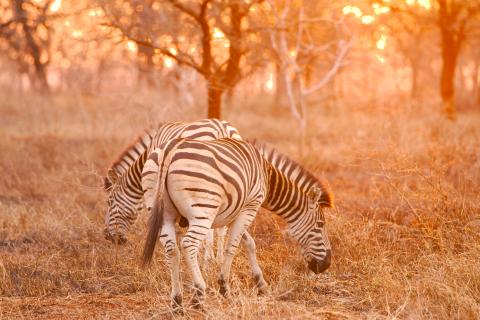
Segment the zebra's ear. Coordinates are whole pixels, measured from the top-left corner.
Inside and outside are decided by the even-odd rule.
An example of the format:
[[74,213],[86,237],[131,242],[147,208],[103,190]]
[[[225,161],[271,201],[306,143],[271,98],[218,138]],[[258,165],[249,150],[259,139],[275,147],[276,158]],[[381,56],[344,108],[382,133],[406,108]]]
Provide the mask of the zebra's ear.
[[104,189],[107,190],[111,188],[113,184],[115,184],[118,180],[118,176],[116,172],[112,169],[110,167],[107,172],[107,177],[105,177],[104,184]]
[[308,197],[315,203],[319,201],[322,195],[322,191],[320,188],[316,187],[312,187],[309,191],[308,193]]

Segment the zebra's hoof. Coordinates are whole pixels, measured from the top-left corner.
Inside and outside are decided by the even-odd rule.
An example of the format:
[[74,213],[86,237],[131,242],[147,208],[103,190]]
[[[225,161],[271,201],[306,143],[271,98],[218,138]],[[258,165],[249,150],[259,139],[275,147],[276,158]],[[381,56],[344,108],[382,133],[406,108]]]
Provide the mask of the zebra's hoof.
[[201,297],[194,296],[191,303],[191,307],[199,311],[202,311],[203,309],[203,305],[202,300],[204,300],[199,298]]
[[194,309],[201,310],[203,309],[203,305],[202,305],[205,293],[205,290],[197,287],[195,287],[191,305]]
[[174,315],[176,315],[183,316],[185,313],[182,306],[176,306],[175,308],[172,304],[172,310]]
[[176,294],[178,295],[173,296],[172,301],[172,308],[177,308],[182,306],[182,296],[180,294]]
[[219,287],[219,291],[226,299],[228,296],[228,292],[229,292],[227,283],[226,282],[223,278],[220,278],[218,281]]
[[266,294],[268,289],[268,286],[266,282],[261,274],[257,274],[253,276],[257,290],[258,295],[261,295],[259,296]]
[[257,295],[259,296],[263,296],[267,294],[268,288],[267,286],[262,286],[264,287],[257,287]]

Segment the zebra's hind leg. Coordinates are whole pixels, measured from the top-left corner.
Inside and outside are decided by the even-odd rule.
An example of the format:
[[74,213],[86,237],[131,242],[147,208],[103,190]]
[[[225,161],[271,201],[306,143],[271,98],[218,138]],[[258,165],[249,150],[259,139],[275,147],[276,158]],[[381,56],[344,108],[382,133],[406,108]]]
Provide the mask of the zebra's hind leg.
[[214,259],[214,252],[213,248],[214,242],[214,231],[215,230],[211,229],[207,232],[206,240],[205,238],[205,244],[204,249],[205,247],[204,259],[203,263],[204,265],[204,269],[208,266],[208,261]]
[[206,284],[201,272],[198,261],[198,255],[200,244],[205,238],[211,226],[211,221],[205,219],[201,220],[197,220],[189,221],[189,227],[181,242],[182,250],[186,261],[192,275],[194,288],[194,293],[192,301],[192,305],[196,308],[201,308],[205,293]]
[[217,237],[217,249],[216,258],[218,263],[223,263],[224,257],[224,246],[225,236],[227,231],[227,227],[225,226],[216,229]]
[[228,240],[227,245],[225,249],[225,253],[224,260],[222,265],[218,282],[220,287],[220,292],[223,296],[227,297],[229,293],[229,282],[231,266],[233,261],[234,256],[238,248],[244,234],[254,219],[258,210],[259,205],[252,208],[252,207],[242,210],[237,217],[229,227],[228,234]]
[[256,245],[254,240],[247,230],[243,235],[242,240],[243,245],[245,246],[247,251],[248,257],[252,272],[252,276],[256,284],[257,289],[259,294],[265,294],[268,286],[268,285],[263,276],[263,273],[259,265],[256,255]]
[[172,292],[171,290],[172,306],[174,312],[181,312],[182,302],[182,296],[179,273],[180,271],[180,251],[177,244],[176,239],[176,234],[175,225],[174,221],[167,221],[162,228],[160,235],[160,240],[164,247],[166,260],[167,264],[170,269],[171,273],[171,278]]

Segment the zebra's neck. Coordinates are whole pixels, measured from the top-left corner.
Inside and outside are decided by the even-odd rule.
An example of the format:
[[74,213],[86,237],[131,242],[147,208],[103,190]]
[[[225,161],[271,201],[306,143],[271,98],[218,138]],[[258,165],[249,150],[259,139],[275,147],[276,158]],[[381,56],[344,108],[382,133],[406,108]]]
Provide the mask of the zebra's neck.
[[148,149],[151,144],[153,137],[153,132],[147,131],[141,135],[136,138],[127,148],[123,150],[119,157],[112,163],[111,168],[120,176],[124,175],[129,171],[131,167],[142,155]]
[[[296,214],[303,212],[307,205],[307,198],[306,196],[307,190],[310,186],[310,183],[305,184],[303,187],[295,180],[290,177],[284,172],[283,173],[282,168],[278,168],[270,164],[268,171],[269,172],[268,176],[269,180],[267,184],[267,196],[263,206],[267,209],[277,214],[282,217],[288,222],[290,222],[296,219]],[[298,177],[300,182],[303,177]]]
[[142,187],[141,180],[142,171],[148,155],[148,150],[145,150],[130,166],[127,171],[122,175],[121,180],[121,186],[123,193],[132,198],[139,201],[143,195],[143,191]]

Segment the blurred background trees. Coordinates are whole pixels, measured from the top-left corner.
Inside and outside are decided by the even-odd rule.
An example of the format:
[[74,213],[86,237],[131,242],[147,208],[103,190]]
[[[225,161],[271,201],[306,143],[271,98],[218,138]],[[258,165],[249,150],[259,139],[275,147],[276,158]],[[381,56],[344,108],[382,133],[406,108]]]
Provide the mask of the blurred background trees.
[[46,93],[49,89],[47,78],[47,68],[50,61],[50,47],[52,34],[50,9],[51,1],[40,2],[22,0],[0,1],[0,37],[2,40],[2,52],[15,66],[18,73],[27,75],[30,83],[33,89]]
[[297,121],[301,132],[306,133],[309,108],[331,108],[340,103],[360,106],[373,104],[401,108],[430,108],[454,120],[457,111],[480,107],[480,48],[480,0],[359,0],[323,1],[277,0],[222,0],[87,0],[75,2],[58,0],[0,0],[0,86],[6,90],[52,92],[66,91],[81,94],[92,94],[146,90],[170,93],[181,104],[202,105],[209,117],[220,117],[238,97],[257,97],[269,105],[274,104],[279,112],[290,112]]

